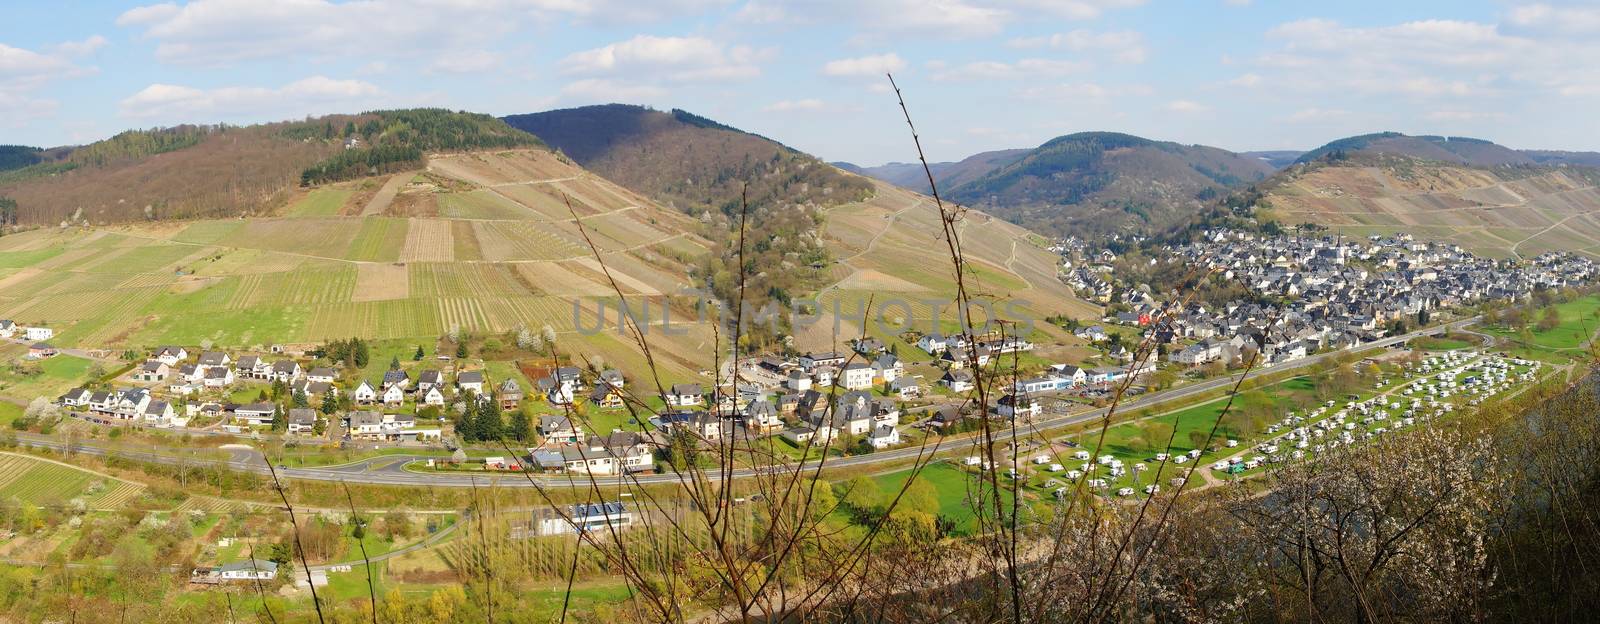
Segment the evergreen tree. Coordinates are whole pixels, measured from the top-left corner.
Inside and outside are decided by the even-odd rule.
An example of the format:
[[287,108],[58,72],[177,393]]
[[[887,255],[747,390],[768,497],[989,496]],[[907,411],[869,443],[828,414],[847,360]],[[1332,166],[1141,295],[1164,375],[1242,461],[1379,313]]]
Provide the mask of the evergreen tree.
[[466,358],[468,354],[468,349],[465,340],[462,340],[457,343],[456,348],[455,357],[458,359]]
[[527,442],[531,437],[532,433],[530,420],[525,410],[519,409],[511,413],[507,436],[521,442]]
[[333,392],[331,389],[324,393],[321,402],[320,411],[326,415],[330,415],[338,410],[338,401]]
[[287,428],[287,419],[286,414],[281,406],[275,408],[270,428],[274,431],[285,431]]
[[425,356],[424,350],[422,346],[418,345],[415,352],[413,356],[413,361],[421,361]]
[[504,426],[501,412],[497,403],[491,398],[480,403],[476,425],[479,440],[497,440],[501,438]]
[[469,442],[477,439],[477,431],[475,415],[475,411],[471,406],[470,399],[466,406],[465,406],[456,422],[456,432],[458,437],[464,442]]
[[389,366],[389,370],[399,370],[401,367],[400,362],[397,356],[393,357]]
[[353,359],[356,367],[365,368],[369,362],[370,355],[369,351],[369,347],[365,340],[361,339],[355,339]]
[[305,408],[309,407],[309,399],[305,392],[296,389],[292,394],[291,403],[294,408]]

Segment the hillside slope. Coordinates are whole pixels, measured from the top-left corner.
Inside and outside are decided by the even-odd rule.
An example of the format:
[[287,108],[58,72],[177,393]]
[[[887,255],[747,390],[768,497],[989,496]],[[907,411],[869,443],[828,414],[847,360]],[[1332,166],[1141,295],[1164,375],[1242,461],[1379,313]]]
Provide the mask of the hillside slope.
[[[610,306],[611,326],[601,333],[579,330],[594,326],[596,306],[613,297],[612,278],[635,303],[650,298],[654,324],[664,303],[692,285],[703,285],[705,265],[727,267],[713,225],[626,189],[542,148],[433,153],[422,169],[329,184],[299,193],[273,216],[41,228],[0,237],[0,317],[56,328],[61,346],[113,349],[142,348],[165,343],[238,347],[316,342],[349,336],[425,344],[454,329],[501,339],[514,329],[552,327],[564,352],[595,356],[636,376],[645,374],[642,354],[617,330],[615,305]],[[919,196],[884,185],[864,201],[839,204],[822,213],[812,241],[827,259],[812,264],[779,257],[781,276],[806,289],[795,293],[830,302],[886,290],[949,297],[955,289],[939,239],[941,229],[933,206]],[[1055,259],[1026,231],[975,212],[967,220],[974,287],[1028,299],[1039,318],[1052,314],[1092,315],[1098,310],[1079,301],[1054,276]],[[694,322],[692,309],[677,308],[674,331],[651,331],[655,355],[670,379],[693,379],[710,366],[716,338],[709,324]],[[839,349],[852,333],[808,333],[800,344]],[[878,275],[896,275],[900,286],[882,287]],[[599,250],[610,278],[593,256]]]
[[[1583,167],[1494,166],[1478,167],[1444,161],[1366,151],[1294,166],[1263,185],[1262,215],[1286,223],[1310,222],[1327,225],[1344,234],[1363,235],[1406,232],[1425,239],[1455,243],[1476,253],[1498,258],[1529,257],[1551,250],[1576,251],[1596,256],[1600,250],[1600,171]],[[1471,149],[1482,155],[1481,145]]]
[[752,134],[679,110],[664,112],[633,105],[611,104],[504,117],[510,126],[535,134],[589,170],[630,189],[687,212],[718,211],[734,213],[746,182],[749,186],[749,201],[752,206],[813,204],[822,205],[863,199],[871,191],[868,184],[808,155],[761,136]]
[[950,197],[1019,224],[1046,232],[1060,234],[1101,234],[1132,229],[1161,229],[1182,219],[1227,188],[1260,181],[1274,169],[1264,161],[1215,148],[1154,141],[1125,134],[1098,132],[1068,135],[1051,140],[1018,159],[948,191]]
[[65,221],[98,224],[154,220],[267,214],[291,201],[301,186],[420,168],[427,152],[540,145],[537,139],[488,116],[433,109],[372,111],[356,115],[335,115],[310,120],[246,126],[184,126],[155,130],[125,132],[93,144],[37,152],[13,154],[35,162],[0,173],[0,195],[16,200],[18,221],[23,224],[53,224]]

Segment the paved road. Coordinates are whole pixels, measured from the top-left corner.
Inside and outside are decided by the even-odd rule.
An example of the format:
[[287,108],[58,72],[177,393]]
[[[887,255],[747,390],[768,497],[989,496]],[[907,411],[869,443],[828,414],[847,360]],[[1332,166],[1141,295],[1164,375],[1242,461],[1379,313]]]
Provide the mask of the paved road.
[[[384,485],[451,487],[469,487],[493,484],[499,487],[534,487],[525,474],[477,475],[438,473],[421,474],[403,471],[404,463],[427,456],[389,455],[337,466],[278,468],[279,477],[292,479]],[[230,459],[181,458],[144,451],[99,448],[92,442],[77,442],[75,452],[93,456],[115,455],[136,460],[163,464],[216,465],[264,475],[269,471],[257,452],[229,449]],[[542,488],[587,488],[597,484],[603,486],[674,484],[686,477],[675,474],[646,475],[588,478],[579,476],[535,476],[533,480]],[[1124,414],[1148,406],[1190,397],[1228,387],[1237,382],[1237,377],[1226,376],[1191,384],[1125,401],[1118,409]],[[1106,414],[1106,407],[1093,410],[1038,420],[1023,429],[994,432],[994,437],[999,442],[1097,420]],[[927,448],[911,447],[843,458],[828,458],[825,466],[842,468],[910,460],[928,452]],[[1421,336],[1438,334],[1478,322],[1478,316],[1361,345],[1360,349],[1383,348]],[[1249,376],[1270,375],[1310,366],[1347,352],[1337,351],[1318,354],[1297,361],[1256,369]],[[53,437],[17,433],[18,442],[26,445],[62,450],[67,443]],[[940,452],[972,447],[972,438],[961,438],[941,445]],[[731,478],[746,478],[758,475],[758,469],[743,468],[731,471]],[[780,467],[759,469],[764,472],[794,469]],[[713,472],[706,476],[712,480],[722,479],[721,474]]]

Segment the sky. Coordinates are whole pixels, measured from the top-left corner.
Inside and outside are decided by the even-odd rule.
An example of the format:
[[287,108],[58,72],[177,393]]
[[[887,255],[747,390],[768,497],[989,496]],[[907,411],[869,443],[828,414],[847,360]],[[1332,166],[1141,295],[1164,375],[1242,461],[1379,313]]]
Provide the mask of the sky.
[[773,138],[823,158],[869,165],[914,159],[915,153],[884,73],[892,72],[905,94],[931,160],[956,160],[983,150],[1034,146],[1065,133],[1102,129],[1236,150],[1310,149],[1339,137],[1385,130],[1481,137],[1513,147],[1600,151],[1600,2],[1438,0],[1310,2],[1275,0],[193,0],[164,3],[9,1],[0,28],[0,143],[50,146],[91,142],[127,129],[190,123],[249,123],[391,107],[434,106],[504,115],[610,102],[682,109]]

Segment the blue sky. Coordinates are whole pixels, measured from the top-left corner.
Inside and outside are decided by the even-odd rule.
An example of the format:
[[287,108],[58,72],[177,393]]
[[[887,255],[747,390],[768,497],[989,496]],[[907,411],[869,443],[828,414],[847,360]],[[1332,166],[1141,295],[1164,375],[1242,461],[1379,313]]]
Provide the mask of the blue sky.
[[1381,130],[1478,136],[1516,147],[1600,150],[1600,5],[1505,1],[1039,0],[603,0],[192,0],[175,2],[11,2],[0,30],[0,143],[54,145],[92,141],[128,128],[191,122],[245,123],[384,107],[439,106],[504,115],[612,101],[682,108],[777,139],[826,159],[871,164],[914,157],[883,73],[892,70],[905,90],[931,158],[950,161],[987,149],[1029,147],[1070,131],[1109,130],[1234,149],[1308,149],[1340,136]]

